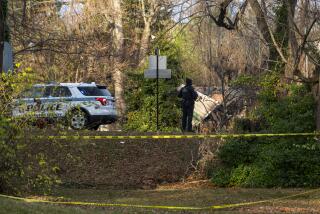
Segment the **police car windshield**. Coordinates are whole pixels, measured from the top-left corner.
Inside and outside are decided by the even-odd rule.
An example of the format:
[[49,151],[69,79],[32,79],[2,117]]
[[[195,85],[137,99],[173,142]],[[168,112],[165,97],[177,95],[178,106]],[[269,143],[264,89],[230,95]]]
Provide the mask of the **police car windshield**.
[[77,87],[80,92],[85,96],[110,96],[109,94],[104,91],[106,90],[102,90],[97,87],[90,87],[86,86],[88,87]]

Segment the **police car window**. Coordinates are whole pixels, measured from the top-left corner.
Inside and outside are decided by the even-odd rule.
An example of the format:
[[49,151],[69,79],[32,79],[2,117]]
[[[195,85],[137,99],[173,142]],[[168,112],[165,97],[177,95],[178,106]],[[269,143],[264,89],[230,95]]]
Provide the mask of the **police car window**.
[[33,88],[30,88],[24,91],[20,94],[19,93],[18,98],[32,98],[33,97],[32,94],[33,89],[32,91]]
[[57,86],[48,86],[50,87],[46,87],[45,97],[69,97],[71,96],[71,92],[70,91],[67,87]]
[[32,98],[40,98],[44,96],[45,87],[33,87],[32,90]]
[[103,94],[103,96],[111,96],[111,94],[107,88],[105,87],[107,86],[97,86]]
[[60,87],[60,94],[59,92],[60,96],[61,97],[71,97],[72,95],[68,87]]
[[106,96],[99,88],[95,87],[77,87],[80,92],[85,96]]

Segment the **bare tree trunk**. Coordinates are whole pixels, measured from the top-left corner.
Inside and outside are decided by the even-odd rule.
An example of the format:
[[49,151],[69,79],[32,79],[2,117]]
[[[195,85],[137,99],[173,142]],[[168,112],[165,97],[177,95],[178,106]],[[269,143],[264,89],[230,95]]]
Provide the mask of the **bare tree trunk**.
[[227,105],[226,98],[225,94],[226,96],[225,81],[225,72],[224,68],[223,68],[220,63],[221,71],[221,87],[222,99],[223,109],[222,107],[223,113],[222,120],[219,128],[220,130],[221,131],[226,124],[227,114]]
[[264,39],[268,44],[268,45],[272,44],[272,41],[268,27],[268,23],[266,22],[265,15],[258,1],[256,0],[248,0],[250,5],[253,10],[255,14],[258,27],[258,28]]
[[[307,33],[307,29],[310,23],[310,21],[308,18],[308,13],[310,5],[310,0],[304,0],[302,4],[302,7],[300,11],[301,22],[298,24],[300,24],[299,27],[301,29],[303,29],[303,33],[305,34]],[[302,58],[303,56],[305,60],[304,65],[304,69],[301,70],[302,74],[303,75],[307,77],[305,78],[310,78],[311,76],[309,72],[309,58],[307,54],[303,53],[302,54]]]
[[124,83],[124,75],[121,69],[121,64],[123,63],[124,59],[123,60],[124,52],[124,36],[122,19],[121,0],[113,0],[114,23],[115,26],[114,31],[114,45],[116,52],[116,61],[113,73],[114,88],[115,92],[116,104],[120,118],[121,116],[122,118],[126,111],[126,107],[124,97],[124,89],[123,91]]
[[316,130],[319,131],[320,131],[320,74],[318,74],[319,78],[318,76],[319,80],[318,85],[317,103],[316,118]]
[[27,0],[23,0],[22,13],[22,15],[21,24],[24,25],[26,24],[27,15],[26,10],[27,12]]
[[139,57],[138,56],[139,62],[139,66],[143,65],[144,61],[145,63],[145,58],[150,45],[151,29],[152,21],[155,14],[156,1],[153,0],[149,1],[150,5],[148,7],[148,11],[146,11],[146,9],[145,0],[141,0],[139,1],[142,13],[144,23],[144,27],[143,32],[141,38],[140,44]]
[[143,65],[144,61],[145,63],[145,58],[147,54],[147,52],[149,48],[151,32],[151,21],[146,20],[143,32],[141,39],[141,44],[139,52],[139,66]]
[[292,80],[294,75],[295,64],[297,59],[297,55],[298,45],[295,33],[294,20],[296,4],[297,4],[297,0],[285,0],[288,12],[287,20],[288,22],[288,40],[289,38],[288,45],[288,54],[287,63],[285,69],[285,76],[288,80]]
[[[270,54],[271,60],[277,60],[277,56],[280,56],[281,60],[285,63],[287,62],[286,58],[283,53],[276,40],[267,22],[266,17],[263,10],[258,1],[259,0],[248,0],[249,3],[255,14],[256,19],[258,27],[259,30],[267,44],[268,45]],[[264,0],[261,0],[263,6],[265,4]]]
[[4,8],[5,10],[5,2],[4,0],[0,0],[0,70],[1,68],[0,73],[4,72],[3,71],[3,51],[4,47],[5,25],[5,16],[4,18],[5,13]]

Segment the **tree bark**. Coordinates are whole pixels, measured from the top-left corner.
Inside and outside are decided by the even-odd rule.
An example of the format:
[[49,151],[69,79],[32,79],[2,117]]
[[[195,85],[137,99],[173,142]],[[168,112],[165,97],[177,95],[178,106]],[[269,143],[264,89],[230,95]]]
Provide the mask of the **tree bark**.
[[27,15],[26,10],[27,12],[27,0],[23,0],[22,11],[22,15],[21,24],[24,25],[26,24]]
[[[300,14],[301,20],[299,24],[299,28],[302,29],[303,33],[306,34],[308,26],[309,26],[310,22],[310,21],[308,18],[308,13],[310,4],[309,0],[304,0],[302,4],[301,11],[300,9]],[[300,70],[305,77],[306,75],[306,78],[310,78],[309,67],[309,58],[307,54],[306,53],[302,53],[302,54],[305,59],[304,68]]]
[[4,12],[5,6],[5,2],[4,0],[0,0],[0,70],[1,68],[0,73],[4,72],[3,71],[3,51],[4,47],[5,33],[5,10]]
[[318,70],[318,76],[319,80],[318,85],[317,103],[316,118],[316,130],[319,131],[320,131],[320,73]]
[[123,56],[124,58],[124,36],[122,19],[121,0],[113,0],[114,23],[114,46],[116,54],[113,74],[114,88],[115,92],[116,104],[120,118],[122,118],[126,112],[126,108],[124,96],[124,76],[123,72],[121,68],[124,61]]
[[[265,17],[265,14],[262,9],[258,1],[256,0],[248,0],[249,3],[255,14],[258,27],[259,30],[267,44],[269,48],[270,56],[271,61],[277,60],[278,56],[279,56],[281,60],[285,63],[287,63],[286,57],[285,57],[274,36],[271,29],[268,24]],[[265,4],[263,0],[262,0],[262,4]]]
[[271,36],[269,32],[269,28],[265,18],[265,15],[258,1],[256,0],[248,0],[250,5],[253,10],[255,14],[257,23],[259,30],[262,35],[264,39],[268,44],[268,45],[272,44],[272,40]]
[[296,60],[300,61],[300,56],[299,59],[297,58],[298,50],[298,45],[295,33],[294,21],[295,13],[295,9],[297,4],[297,0],[285,0],[288,12],[287,20],[288,24],[288,51],[287,62],[285,68],[285,75],[286,79],[291,80],[293,79],[296,62],[297,64]]
[[139,54],[138,61],[139,61],[138,65],[141,66],[144,64],[147,53],[148,50],[150,45],[151,29],[153,18],[156,12],[155,10],[157,2],[153,0],[151,0],[147,2],[151,5],[148,5],[148,9],[146,12],[146,9],[145,0],[139,0],[142,13],[144,24],[144,26],[143,31],[141,36]]
[[151,21],[147,20],[144,27],[143,32],[141,39],[141,43],[139,53],[139,66],[143,65],[144,64],[148,49],[149,49],[150,40],[151,32]]

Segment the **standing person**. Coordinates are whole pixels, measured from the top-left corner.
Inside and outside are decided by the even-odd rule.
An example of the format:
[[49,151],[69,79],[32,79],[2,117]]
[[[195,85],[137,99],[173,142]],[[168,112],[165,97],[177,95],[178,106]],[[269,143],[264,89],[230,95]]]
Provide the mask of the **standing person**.
[[192,130],[192,122],[194,107],[195,100],[197,99],[198,95],[197,93],[192,86],[192,80],[188,78],[186,78],[186,86],[183,87],[179,92],[178,97],[181,98],[182,98],[182,109],[183,113],[182,122],[182,131],[186,131],[191,132]]

